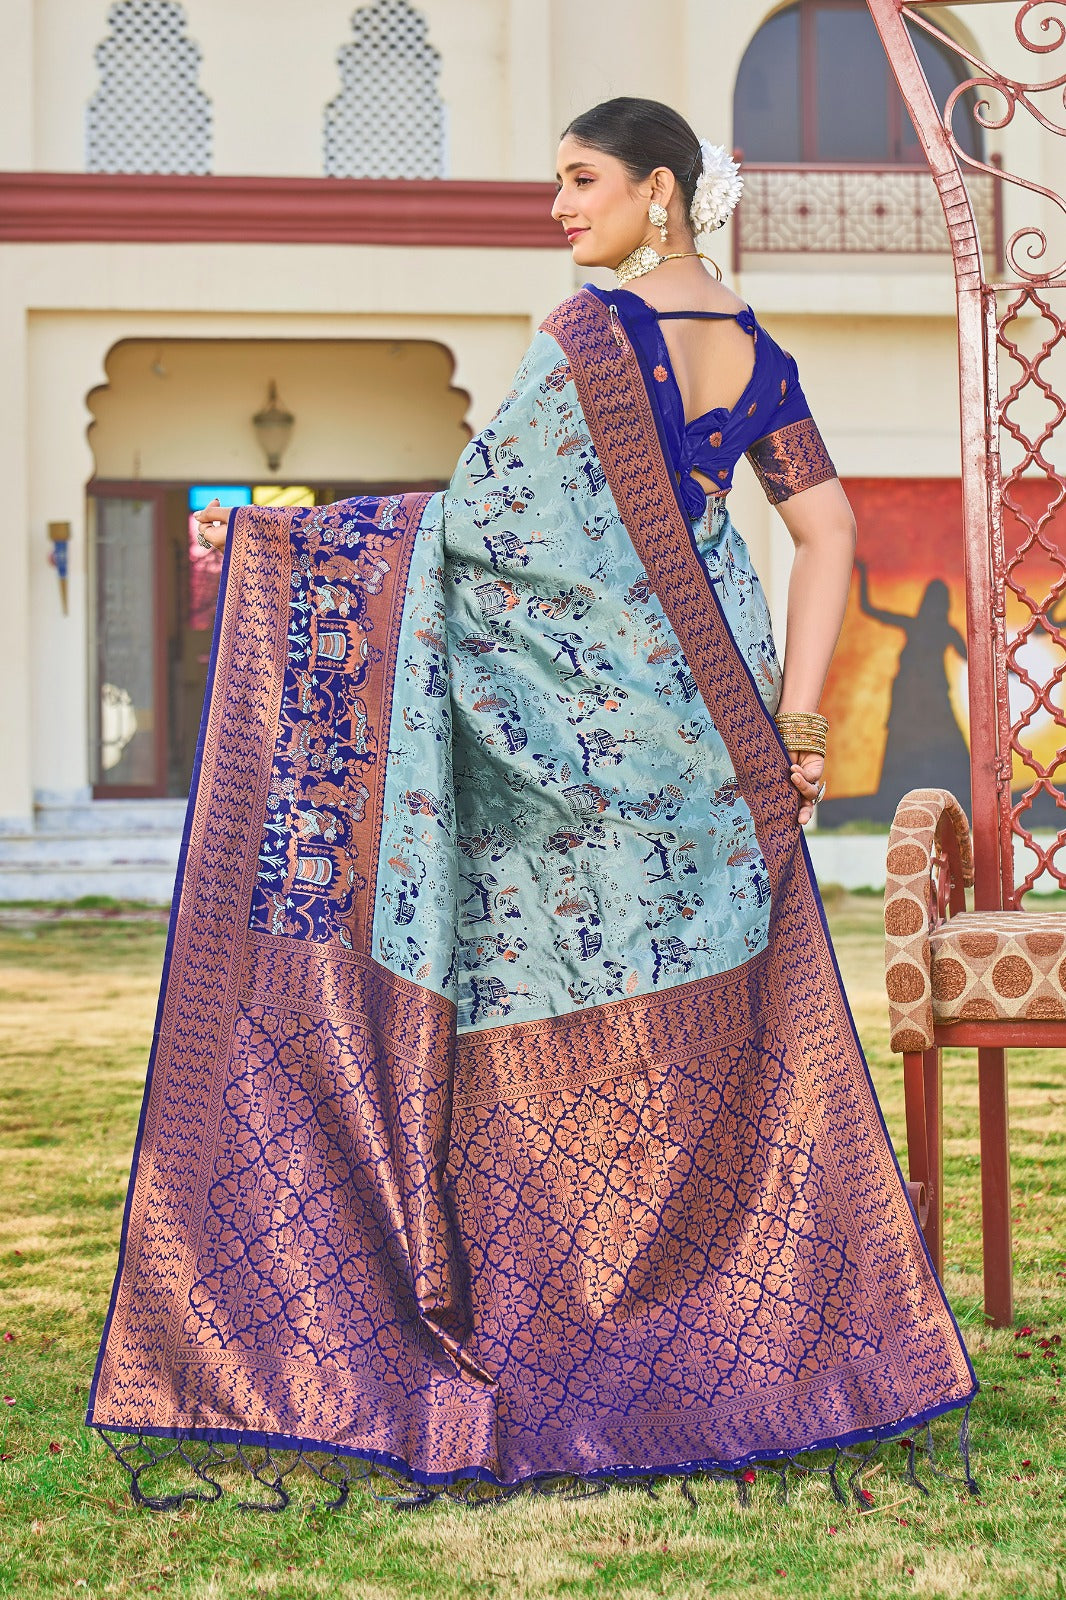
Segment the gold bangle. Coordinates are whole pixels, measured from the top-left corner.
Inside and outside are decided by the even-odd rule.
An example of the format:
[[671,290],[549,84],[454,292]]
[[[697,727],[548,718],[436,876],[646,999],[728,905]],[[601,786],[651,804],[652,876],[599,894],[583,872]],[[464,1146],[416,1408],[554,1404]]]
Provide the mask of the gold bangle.
[[776,715],[775,721],[783,743],[788,750],[825,756],[827,747],[828,719],[817,713],[781,712]]

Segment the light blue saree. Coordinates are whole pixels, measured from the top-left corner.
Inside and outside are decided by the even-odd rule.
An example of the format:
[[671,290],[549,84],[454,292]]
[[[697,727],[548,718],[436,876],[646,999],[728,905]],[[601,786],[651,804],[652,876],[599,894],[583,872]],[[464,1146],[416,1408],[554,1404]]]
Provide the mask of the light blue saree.
[[974,1395],[973,1370],[926,1251],[879,1112],[832,955],[772,712],[780,679],[764,600],[741,540],[720,504],[693,528],[682,513],[633,348],[598,297],[583,291],[547,319],[493,423],[470,443],[446,494],[356,500],[313,510],[236,512],[119,1272],[89,1409],[149,1504],[214,1493],[228,1464],[250,1462],[278,1505],[295,1458],[342,1482],[371,1466],[434,1487],[739,1469],[908,1433]]

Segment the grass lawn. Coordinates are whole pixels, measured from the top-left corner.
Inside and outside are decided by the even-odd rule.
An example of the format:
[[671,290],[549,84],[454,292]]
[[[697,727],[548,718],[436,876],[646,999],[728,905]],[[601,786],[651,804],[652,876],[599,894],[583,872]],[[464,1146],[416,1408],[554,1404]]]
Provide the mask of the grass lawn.
[[[1066,1595],[1066,1442],[1063,1394],[1066,1344],[1039,1344],[1066,1331],[1066,1065],[1060,1053],[1013,1052],[1011,1066],[1018,1322],[1014,1330],[987,1331],[980,1313],[977,1103],[974,1057],[962,1052],[947,1059],[948,1288],[984,1387],[973,1410],[974,1469],[983,1493],[976,1502],[951,1484],[937,1485],[929,1500],[885,1471],[869,1480],[875,1506],[865,1515],[835,1503],[823,1482],[804,1481],[781,1508],[771,1478],[760,1478],[746,1510],[728,1485],[701,1484],[693,1511],[675,1486],[657,1494],[617,1490],[584,1502],[524,1498],[481,1512],[442,1503],[418,1513],[397,1513],[357,1488],[348,1509],[336,1515],[305,1510],[261,1517],[205,1507],[162,1516],[133,1510],[124,1492],[124,1476],[81,1425],[92,1365],[110,1288],[166,929],[159,921],[82,916],[82,920],[0,921],[0,1393],[1,1592],[13,1595],[227,1597],[421,1597],[612,1596],[835,1597],[958,1596],[1007,1600]],[[877,901],[843,897],[831,910],[841,960],[892,1134],[903,1148],[902,1074],[887,1050]]]

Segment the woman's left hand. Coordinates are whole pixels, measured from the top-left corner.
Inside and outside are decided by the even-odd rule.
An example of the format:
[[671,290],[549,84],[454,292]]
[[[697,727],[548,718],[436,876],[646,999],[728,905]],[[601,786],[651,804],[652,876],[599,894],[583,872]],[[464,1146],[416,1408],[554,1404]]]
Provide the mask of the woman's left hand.
[[206,508],[194,513],[200,532],[209,544],[217,551],[223,550],[226,543],[230,508],[223,508],[216,496]]
[[821,798],[824,791],[823,775],[825,762],[822,755],[790,751],[790,779],[800,796],[798,823],[801,828],[809,821],[813,813],[815,803]]

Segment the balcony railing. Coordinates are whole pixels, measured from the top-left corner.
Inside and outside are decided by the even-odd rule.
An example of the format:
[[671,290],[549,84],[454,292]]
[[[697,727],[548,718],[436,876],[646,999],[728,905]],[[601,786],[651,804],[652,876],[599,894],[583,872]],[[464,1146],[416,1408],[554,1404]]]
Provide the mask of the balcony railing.
[[[752,257],[796,253],[924,255],[951,251],[942,208],[930,172],[923,166],[765,165],[744,163],[745,191],[736,215],[733,234],[734,270],[755,264]],[[1001,260],[1001,183],[990,175],[972,174],[967,179],[983,248],[989,261]]]

